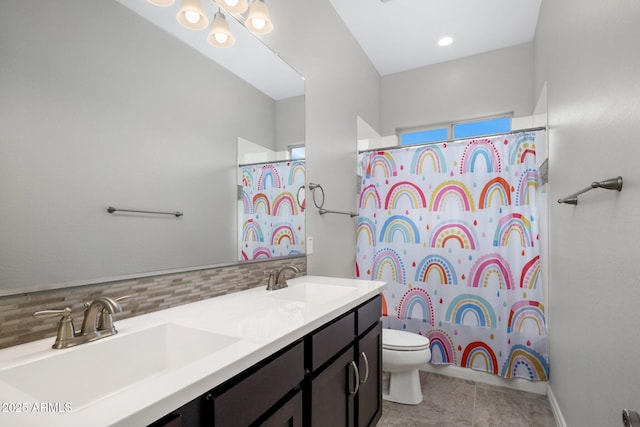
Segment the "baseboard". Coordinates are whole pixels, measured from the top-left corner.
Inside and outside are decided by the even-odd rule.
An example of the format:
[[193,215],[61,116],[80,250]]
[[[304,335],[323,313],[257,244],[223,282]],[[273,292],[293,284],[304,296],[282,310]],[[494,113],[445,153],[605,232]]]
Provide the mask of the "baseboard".
[[505,379],[496,375],[474,370],[469,368],[464,368],[453,365],[440,365],[428,364],[420,370],[448,376],[506,388],[528,392],[546,396],[548,388],[547,382],[541,381],[530,381],[523,379]]
[[554,416],[556,423],[556,427],[568,427],[564,419],[554,394],[553,394],[550,384],[547,387],[547,396]]

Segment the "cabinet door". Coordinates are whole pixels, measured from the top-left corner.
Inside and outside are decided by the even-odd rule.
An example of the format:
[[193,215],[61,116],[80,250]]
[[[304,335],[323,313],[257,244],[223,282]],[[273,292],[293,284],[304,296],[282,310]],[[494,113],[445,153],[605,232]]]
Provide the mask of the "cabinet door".
[[303,427],[303,406],[302,391],[298,391],[294,396],[290,398],[287,402],[274,413],[266,419],[258,424],[261,427]]
[[382,413],[382,330],[381,321],[366,334],[359,339],[358,344],[358,353],[357,357],[360,375],[360,384],[357,396],[358,427],[374,426],[380,418]]
[[338,427],[354,425],[354,396],[351,392],[356,391],[354,353],[353,345],[311,380],[310,387],[311,401],[310,426],[315,427]]
[[256,369],[243,373],[243,378],[232,381],[230,388],[214,392],[213,409],[215,425],[225,427],[245,427],[253,423],[266,413],[292,390],[301,383],[304,377],[304,347],[302,342],[298,344]]

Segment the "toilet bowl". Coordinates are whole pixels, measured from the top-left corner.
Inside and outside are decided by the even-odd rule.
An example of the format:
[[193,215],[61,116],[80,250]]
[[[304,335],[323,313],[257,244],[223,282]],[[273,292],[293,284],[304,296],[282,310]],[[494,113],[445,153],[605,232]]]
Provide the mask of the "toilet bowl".
[[383,399],[397,403],[410,404],[420,404],[423,399],[420,382],[419,369],[431,360],[431,353],[429,345],[429,339],[421,335],[403,331],[383,328],[382,336]]

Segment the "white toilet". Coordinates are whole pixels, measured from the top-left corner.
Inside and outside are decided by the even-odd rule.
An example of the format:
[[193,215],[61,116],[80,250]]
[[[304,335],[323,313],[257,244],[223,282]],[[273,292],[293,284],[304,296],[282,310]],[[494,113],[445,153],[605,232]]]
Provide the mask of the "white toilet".
[[419,404],[423,400],[418,369],[428,363],[431,359],[431,354],[428,337],[409,332],[390,329],[382,329],[382,338],[383,399],[394,402],[405,404]]

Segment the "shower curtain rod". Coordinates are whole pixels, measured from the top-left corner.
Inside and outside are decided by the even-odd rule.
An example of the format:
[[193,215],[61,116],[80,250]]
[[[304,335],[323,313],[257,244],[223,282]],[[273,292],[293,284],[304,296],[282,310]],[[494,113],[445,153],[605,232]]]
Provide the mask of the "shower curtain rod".
[[492,134],[485,135],[481,135],[476,137],[469,137],[445,140],[405,146],[400,145],[376,148],[367,149],[358,151],[358,153],[363,153],[376,151],[380,151],[403,148],[428,146],[429,145],[448,143],[451,143],[468,140],[479,138],[487,138],[504,135],[508,135],[525,132],[531,132],[543,130],[546,130],[546,126],[527,128]]
[[260,165],[264,165],[282,163],[300,161],[305,161],[305,158],[299,158],[295,159],[289,159],[277,160],[258,162],[250,163],[238,164],[238,167],[255,166]]

